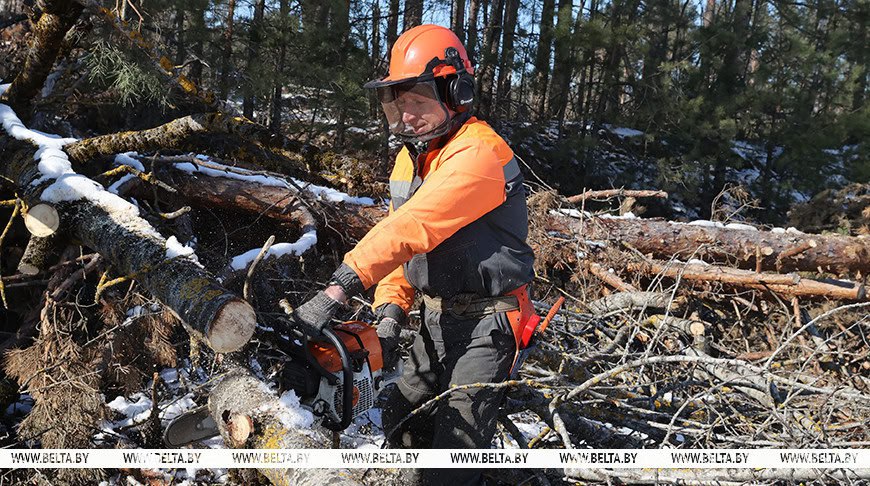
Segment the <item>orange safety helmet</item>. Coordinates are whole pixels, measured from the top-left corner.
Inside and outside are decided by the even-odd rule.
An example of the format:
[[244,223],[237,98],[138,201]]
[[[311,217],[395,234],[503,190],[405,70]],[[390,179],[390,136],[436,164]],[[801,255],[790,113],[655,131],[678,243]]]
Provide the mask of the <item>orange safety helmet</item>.
[[376,89],[392,132],[404,140],[418,142],[430,140],[448,132],[451,126],[451,118],[448,109],[455,113],[464,113],[471,109],[474,99],[473,69],[466,50],[455,34],[447,28],[436,25],[427,24],[415,27],[403,33],[392,46],[389,72],[386,77],[366,83],[363,88]]

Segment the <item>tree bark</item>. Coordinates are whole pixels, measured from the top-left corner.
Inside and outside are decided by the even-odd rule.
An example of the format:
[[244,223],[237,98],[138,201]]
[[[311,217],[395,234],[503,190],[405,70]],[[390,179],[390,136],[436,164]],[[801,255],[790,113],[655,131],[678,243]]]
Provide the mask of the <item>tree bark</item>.
[[185,32],[184,26],[185,18],[185,12],[183,4],[179,2],[176,6],[175,21],[175,33],[176,41],[175,64],[178,66],[183,65],[186,61],[187,54],[186,50],[186,46],[184,38]]
[[467,35],[466,48],[470,59],[474,59],[476,62],[477,52],[476,54],[478,29],[477,30],[478,16],[480,8],[480,0],[470,0],[469,9],[469,14],[467,28]]
[[219,82],[219,99],[222,101],[226,100],[228,95],[228,87],[230,71],[235,69],[232,62],[233,49],[232,49],[236,0],[229,0],[228,5],[228,9],[223,36],[224,43],[223,50],[223,54],[221,72]]
[[20,260],[17,268],[20,273],[26,275],[36,275],[47,268],[49,260],[58,246],[59,235],[54,234],[46,237],[31,236]]
[[307,173],[299,155],[282,148],[286,141],[283,137],[271,133],[267,129],[244,118],[234,117],[219,113],[207,113],[180,118],[155,128],[134,132],[124,132],[90,138],[68,145],[64,149],[74,163],[82,164],[101,156],[108,156],[129,151],[144,153],[165,149],[177,149],[186,150],[207,148],[197,136],[221,133],[237,137],[231,145],[236,149],[231,155],[235,159],[297,175],[301,175]]
[[405,0],[405,6],[402,31],[406,31],[416,26],[420,26],[422,22],[423,6],[423,0]]
[[781,295],[855,301],[867,298],[864,285],[847,282],[824,282],[801,278],[796,274],[767,274],[750,271],[717,266],[697,264],[669,263],[653,261],[626,264],[627,271],[649,275],[661,275],[671,278],[700,282],[716,282],[733,287],[751,288],[758,290],[769,290]]
[[[193,261],[184,257],[167,257],[167,241],[146,221],[139,216],[136,208],[122,199],[95,187],[93,192],[96,196],[54,203],[66,233],[99,253],[109,261],[117,272],[132,276],[148,291],[180,317],[188,331],[218,352],[234,351],[244,345],[253,334],[256,324],[254,310],[248,303],[222,287],[213,276]],[[36,148],[28,143],[15,140],[3,134],[0,138],[0,151],[7,161],[0,166],[0,174],[15,182],[21,198],[31,207],[38,201],[44,189],[56,181],[52,179],[33,184],[41,175],[34,158]]]
[[516,28],[519,5],[519,0],[507,0],[506,8],[501,56],[496,95],[496,106],[501,112],[504,117],[509,118],[511,114],[510,109],[512,76],[515,52],[514,47],[515,30]]
[[[330,441],[319,428],[294,428],[281,419],[288,413],[275,395],[269,391],[269,387],[246,371],[238,369],[225,376],[209,394],[208,405],[211,416],[219,428],[224,442],[234,448],[242,447],[256,449],[316,449],[329,447]],[[317,486],[334,484],[349,485],[360,484],[347,471],[338,469],[285,469],[270,468],[258,470],[276,486],[304,485]]]
[[483,58],[480,63],[481,69],[480,79],[477,92],[478,111],[484,119],[490,115],[493,102],[492,97],[495,79],[495,73],[499,49],[499,40],[501,36],[505,0],[493,0],[490,17],[485,34],[486,39],[483,50]]
[[282,111],[283,103],[282,95],[283,91],[283,83],[286,54],[287,32],[288,27],[286,25],[289,9],[289,0],[280,0],[280,5],[279,9],[281,22],[280,29],[281,42],[276,67],[276,74],[277,80],[274,85],[270,114],[269,128],[275,133],[279,133],[281,128]]
[[399,0],[390,0],[387,23],[386,37],[387,47],[387,60],[390,59],[392,47],[398,37],[398,23],[400,3]]
[[466,0],[453,0],[452,4],[451,19],[451,29],[457,36],[461,42],[465,43],[465,18]]
[[571,39],[572,15],[572,0],[559,0],[554,38],[554,57],[552,73],[552,79],[549,92],[549,104],[550,109],[549,116],[554,117],[559,117],[563,114],[568,99],[567,92],[572,70],[570,43]]
[[255,96],[253,85],[253,80],[256,75],[254,70],[258,68],[258,63],[263,35],[262,29],[265,7],[265,0],[256,0],[253,17],[250,25],[248,54],[246,63],[244,84],[243,117],[254,120]]
[[29,51],[22,69],[16,76],[8,89],[0,98],[0,102],[9,104],[22,120],[26,122],[30,117],[31,102],[40,91],[48,76],[61,48],[62,41],[66,33],[75,23],[83,9],[82,5],[70,0],[47,0],[41,3],[42,13],[33,27],[32,39],[29,46]]
[[[796,233],[781,233],[712,227],[663,221],[635,219],[595,218],[586,219],[583,223],[574,218],[558,216],[556,220],[577,236],[586,240],[596,240],[617,242],[658,258],[702,259],[708,262],[761,271],[778,271],[782,272],[801,271],[811,272],[820,271],[843,276],[870,273],[870,238]],[[789,254],[795,247],[803,247],[807,249],[795,254]]]
[[540,33],[537,45],[533,64],[535,71],[534,83],[535,103],[537,113],[537,117],[541,117],[545,112],[547,97],[547,92],[550,75],[550,60],[553,41],[553,20],[555,4],[555,0],[543,0],[540,25]]

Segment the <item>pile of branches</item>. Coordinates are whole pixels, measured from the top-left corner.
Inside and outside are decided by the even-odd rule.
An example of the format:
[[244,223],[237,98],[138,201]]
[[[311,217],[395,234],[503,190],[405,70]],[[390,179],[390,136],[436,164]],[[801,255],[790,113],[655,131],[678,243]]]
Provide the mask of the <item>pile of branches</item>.
[[[26,61],[0,99],[4,122],[0,135],[1,194],[9,221],[0,237],[4,274],[0,286],[7,328],[3,343],[6,405],[26,393],[35,403],[26,418],[8,431],[3,445],[55,447],[157,447],[168,390],[154,373],[165,366],[187,369],[186,395],[208,406],[228,447],[327,447],[331,442],[325,434],[282,428],[275,397],[264,385],[283,360],[278,337],[289,332],[286,302],[299,303],[321,286],[347,249],[387,213],[384,208],[333,201],[321,185],[327,178],[310,170],[326,165],[312,152],[241,117],[230,115],[164,62],[152,45],[108,11],[66,0],[44,1],[35,19]],[[501,423],[503,435],[521,447],[866,447],[870,417],[870,367],[866,294],[862,280],[870,268],[870,244],[863,238],[700,222],[693,224],[594,215],[583,210],[587,200],[617,198],[626,216],[634,198],[667,196],[657,192],[604,191],[564,198],[529,174],[531,239],[537,255],[536,303],[543,313],[558,296],[568,298],[516,381],[472,386],[509,388]],[[111,29],[154,62],[154,68],[199,111],[145,130],[53,139],[27,129],[27,123],[50,119],[35,101],[58,58],[76,52],[68,34],[84,16]],[[868,479],[867,471],[658,471],[564,470],[492,472],[510,484],[526,481],[531,474],[544,483],[562,478],[589,481],[716,483],[785,479]],[[141,390],[149,382],[153,408],[148,418],[113,436],[100,428],[109,400]],[[276,484],[329,481],[341,472],[263,471]],[[104,472],[64,470],[57,473],[63,482],[90,484]],[[545,423],[535,438],[519,432],[525,423]],[[364,298],[342,317],[367,317]],[[355,479],[365,482],[387,481],[383,472]]]

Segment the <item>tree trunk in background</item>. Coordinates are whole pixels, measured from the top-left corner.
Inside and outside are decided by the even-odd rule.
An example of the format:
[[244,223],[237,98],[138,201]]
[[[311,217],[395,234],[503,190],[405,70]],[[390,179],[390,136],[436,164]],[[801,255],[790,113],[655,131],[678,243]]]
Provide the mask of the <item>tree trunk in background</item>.
[[[371,63],[372,79],[381,75],[381,61],[380,44],[381,40],[380,27],[381,18],[379,2],[377,0],[373,0],[372,5],[372,27],[371,50]],[[377,118],[379,114],[379,103],[375,95],[369,94],[370,117]]]
[[702,24],[705,27],[710,27],[714,21],[716,10],[716,0],[706,0],[705,8],[704,10]]
[[183,5],[179,2],[176,7],[175,22],[175,33],[176,41],[175,64],[178,66],[182,65],[186,60],[187,53],[186,52],[186,46],[184,38],[185,32],[184,28],[185,12]]
[[253,119],[255,106],[255,97],[253,81],[260,54],[262,38],[262,26],[265,8],[265,0],[256,0],[254,7],[254,12],[250,28],[248,54],[246,64],[244,84],[243,85],[245,93],[243,101],[243,115],[249,119]]
[[854,60],[858,71],[856,84],[852,99],[852,112],[859,112],[865,106],[868,84],[870,80],[870,51],[867,46],[870,45],[870,35],[868,35],[868,24],[870,24],[870,5],[866,2],[856,2],[851,16],[855,25],[854,28],[855,32],[853,36],[853,45],[858,47],[855,49]]
[[509,117],[511,112],[510,104],[511,100],[511,93],[512,75],[515,55],[514,42],[517,17],[519,6],[519,0],[507,0],[505,14],[501,58],[499,65],[500,66],[496,94],[496,108],[501,116]]
[[281,22],[281,35],[282,41],[280,46],[276,69],[277,76],[277,80],[274,86],[270,114],[270,129],[275,133],[280,132],[282,114],[281,114],[283,103],[282,92],[286,53],[286,44],[287,30],[289,27],[285,25],[288,19],[289,6],[288,4],[289,0],[280,0],[280,5],[279,9]]
[[413,27],[421,25],[422,21],[423,5],[423,0],[405,0],[405,7],[402,31],[406,31]]
[[481,62],[481,69],[480,82],[478,86],[478,111],[484,118],[488,118],[492,109],[492,97],[495,79],[495,72],[499,49],[499,40],[502,30],[502,19],[506,0],[493,0],[491,7],[491,13],[485,35],[486,39],[483,50],[483,58]]
[[555,5],[555,0],[543,0],[540,25],[540,33],[533,64],[535,70],[535,74],[533,86],[535,101],[535,108],[537,112],[536,118],[542,118],[545,112],[547,97],[547,92],[550,76],[550,60],[553,41],[553,20]]
[[467,38],[466,47],[469,57],[475,61],[479,61],[476,58],[477,35],[478,33],[477,27],[478,19],[478,15],[480,8],[480,0],[470,0],[469,9],[469,15],[467,27]]
[[564,115],[568,99],[568,89],[572,70],[571,53],[572,4],[572,0],[559,0],[558,4],[557,19],[554,36],[554,57],[551,86],[549,92],[549,116],[559,118]]
[[204,45],[206,41],[207,29],[206,30],[205,13],[208,8],[199,8],[202,2],[197,2],[197,5],[191,10],[192,14],[190,29],[190,33],[194,36],[194,42],[192,48],[192,52],[196,59],[190,64],[189,76],[191,80],[195,85],[200,86],[202,81],[204,52]]
[[636,106],[642,109],[643,115],[647,117],[648,122],[655,123],[657,113],[663,108],[660,98],[662,91],[662,73],[660,73],[660,67],[666,60],[668,49],[668,41],[671,30],[669,10],[673,0],[651,0],[646,3],[646,24],[650,32],[648,41],[649,47],[644,58],[639,92],[636,99]]
[[389,10],[388,14],[386,36],[387,49],[386,54],[387,59],[389,62],[391,50],[398,36],[398,21],[400,4],[399,0],[390,0]]
[[465,43],[465,12],[466,4],[465,0],[453,0],[452,6],[451,23],[451,29],[458,37],[461,42]]
[[228,5],[228,9],[223,36],[224,43],[223,50],[223,54],[221,71],[219,83],[219,99],[223,101],[227,99],[228,95],[228,87],[230,71],[235,69],[232,62],[233,48],[232,50],[234,23],[234,19],[236,0],[229,0]]

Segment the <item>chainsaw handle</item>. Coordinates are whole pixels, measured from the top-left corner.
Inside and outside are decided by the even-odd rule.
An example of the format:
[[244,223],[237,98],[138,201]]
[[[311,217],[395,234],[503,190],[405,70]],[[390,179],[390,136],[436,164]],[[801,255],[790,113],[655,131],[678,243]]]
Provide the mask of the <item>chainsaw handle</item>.
[[334,345],[339,354],[341,360],[343,381],[342,388],[342,409],[340,422],[336,424],[330,421],[324,421],[324,426],[329,429],[335,431],[344,430],[349,426],[353,416],[353,391],[354,387],[352,366],[348,350],[341,339],[337,336],[331,328],[324,328],[322,331],[323,335]]

